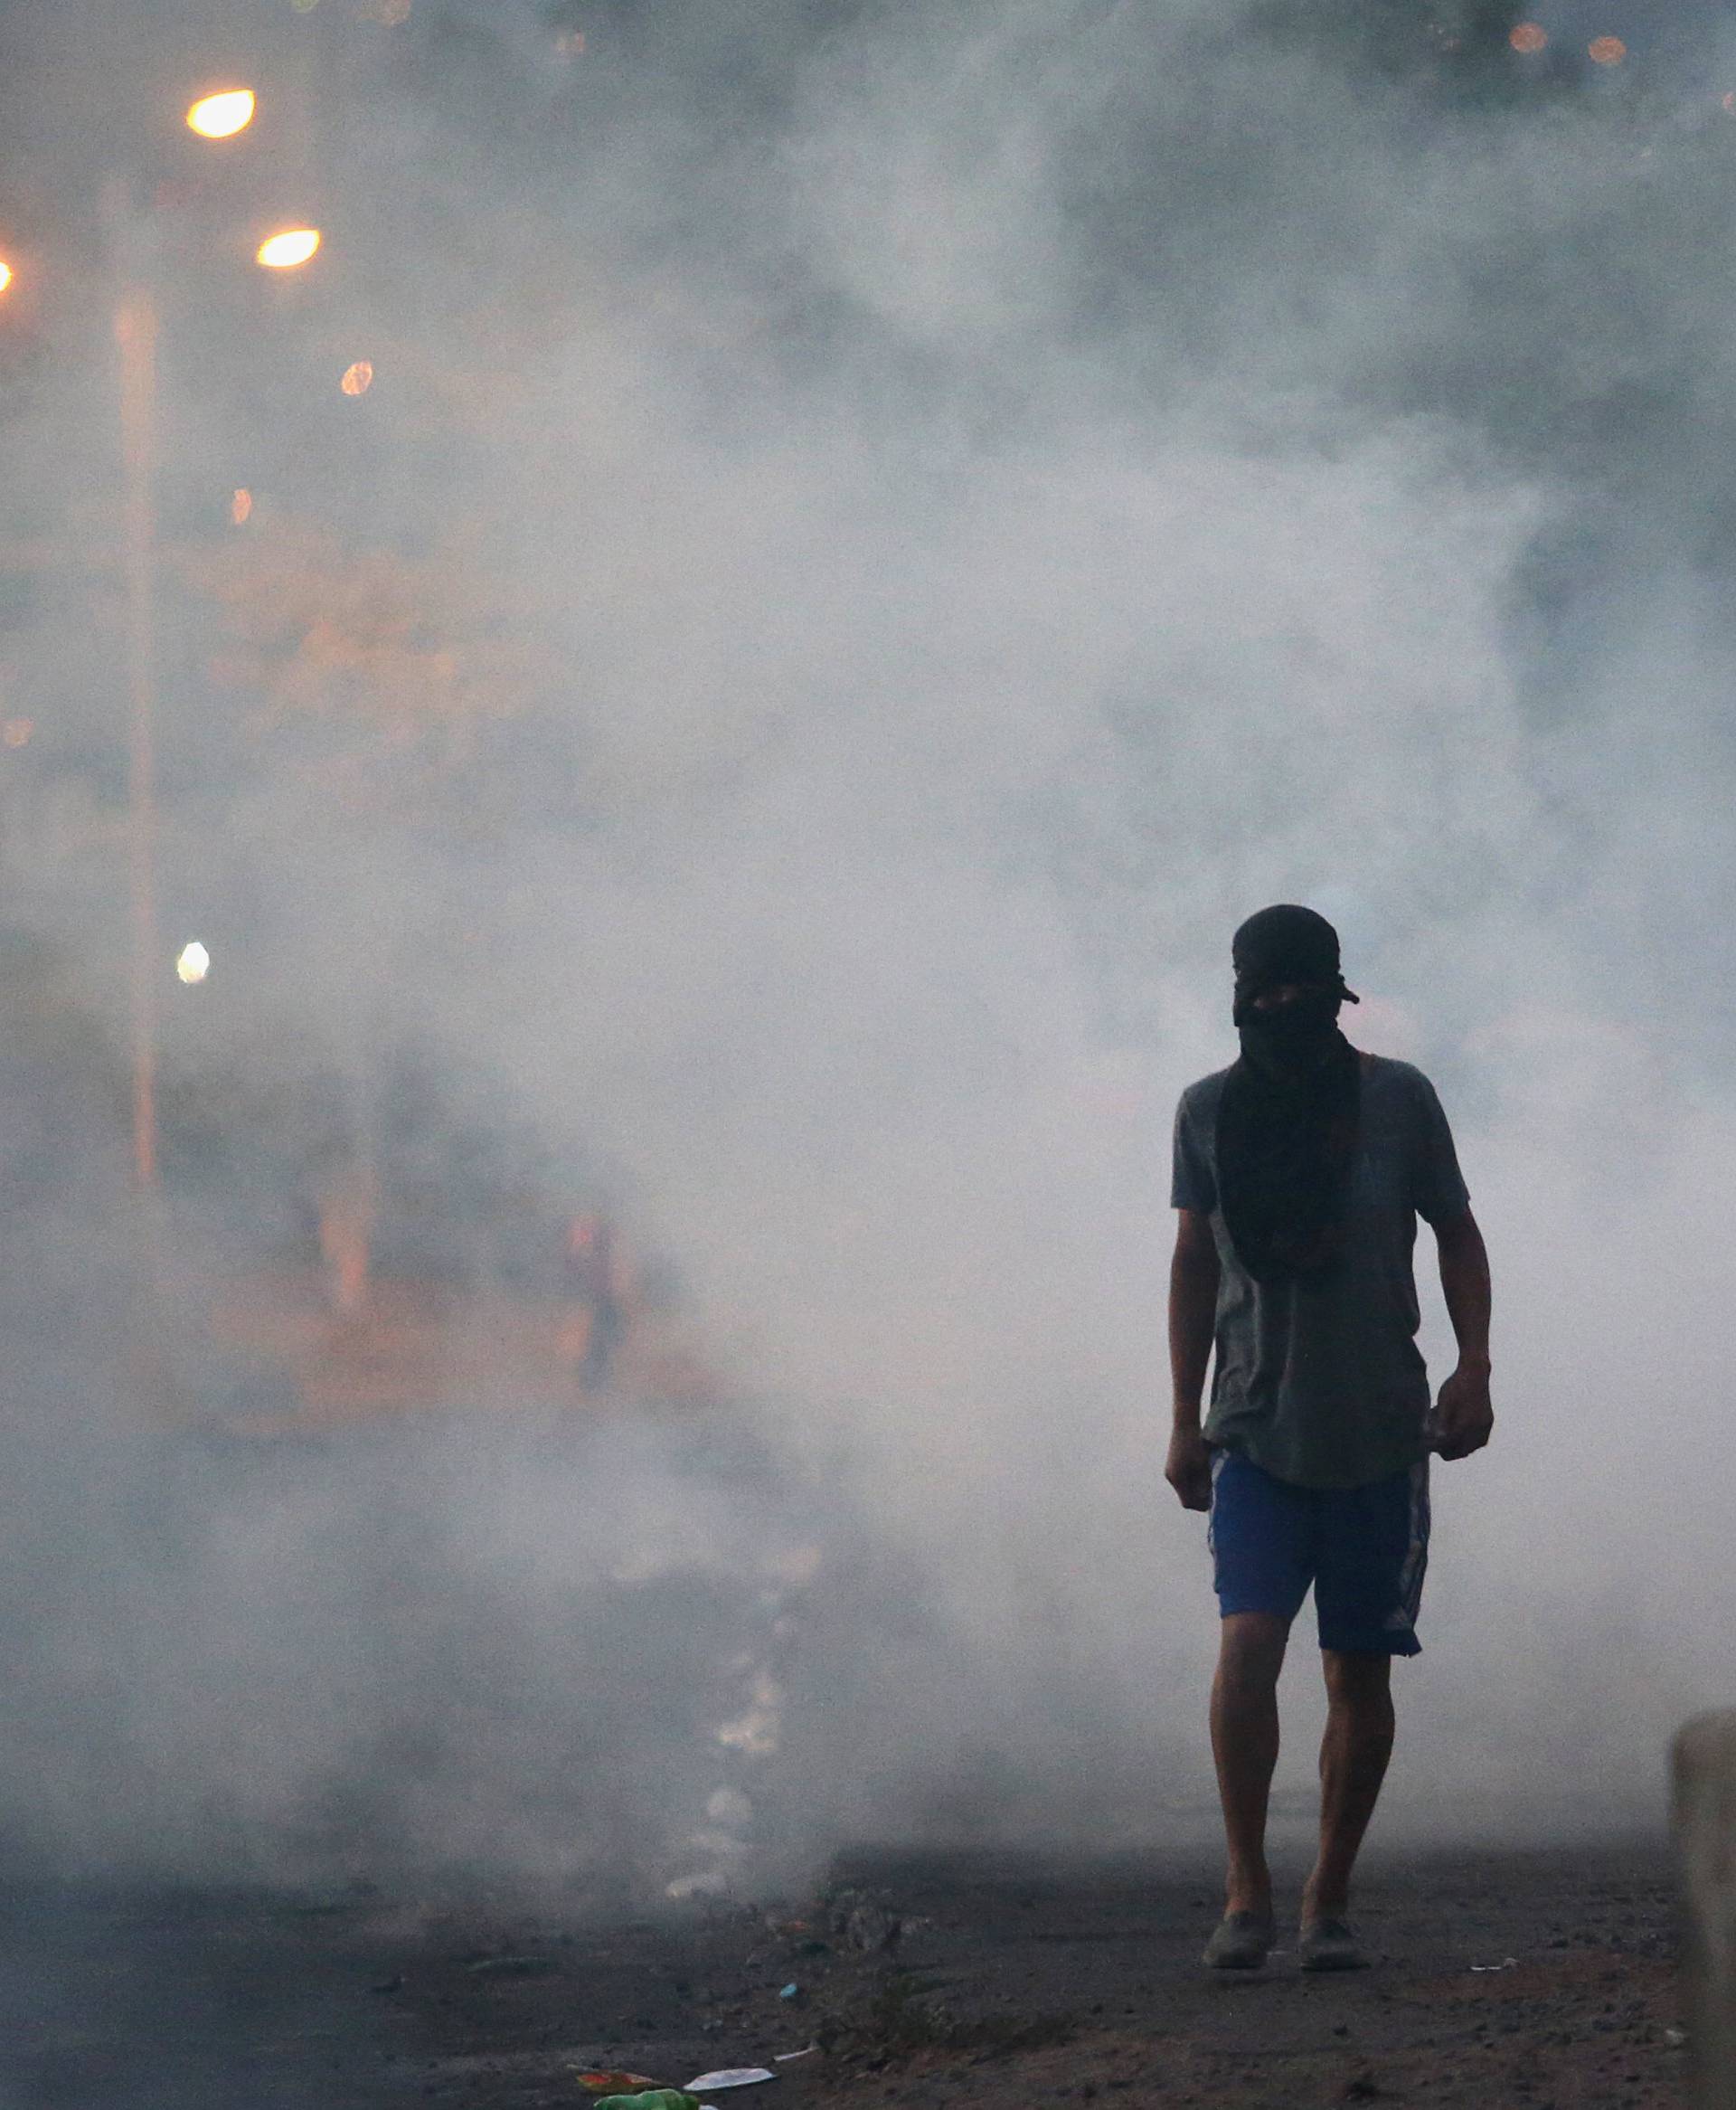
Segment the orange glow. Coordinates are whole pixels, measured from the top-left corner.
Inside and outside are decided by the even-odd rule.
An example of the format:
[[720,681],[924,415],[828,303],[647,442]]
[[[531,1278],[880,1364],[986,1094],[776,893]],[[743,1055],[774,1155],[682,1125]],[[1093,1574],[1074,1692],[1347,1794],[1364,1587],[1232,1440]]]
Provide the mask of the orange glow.
[[343,374],[340,385],[345,396],[358,397],[366,392],[373,380],[373,370],[371,362],[361,360],[351,364]]
[[3,260],[0,260],[0,293],[4,292],[10,285],[14,276],[11,267]]
[[27,718],[16,717],[6,720],[0,729],[0,737],[8,748],[21,748],[29,743],[34,730],[33,722]]
[[231,507],[231,517],[233,524],[238,526],[245,524],[250,517],[253,507],[253,498],[250,490],[241,487],[233,492]]
[[309,260],[320,247],[322,238],[319,231],[312,228],[301,228],[283,231],[268,238],[257,251],[257,261],[265,268],[280,270],[297,268]]
[[1604,66],[1612,66],[1621,63],[1628,55],[1627,47],[1620,38],[1607,34],[1593,41],[1589,47],[1589,55],[1595,63]]
[[248,89],[223,90],[203,98],[193,103],[186,113],[186,123],[191,129],[205,138],[222,139],[236,136],[252,121],[256,106],[254,93]]
[[1545,50],[1549,40],[1547,34],[1541,25],[1532,22],[1524,22],[1516,25],[1510,33],[1510,43],[1516,52],[1525,54],[1534,54]]

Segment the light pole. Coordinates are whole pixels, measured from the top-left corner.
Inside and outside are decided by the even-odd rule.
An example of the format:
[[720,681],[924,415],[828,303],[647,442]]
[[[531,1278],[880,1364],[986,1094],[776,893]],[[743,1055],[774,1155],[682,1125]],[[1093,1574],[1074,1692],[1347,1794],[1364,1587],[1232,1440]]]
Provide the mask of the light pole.
[[[128,829],[131,932],[132,1140],[135,1178],[142,1193],[155,1193],[159,1167],[156,1098],[157,982],[161,946],[156,893],[156,810],[155,733],[156,714],[156,479],[158,462],[157,311],[152,256],[153,225],[136,207],[130,185],[123,178],[109,185],[106,203],[115,291],[114,322],[122,483],[122,545],[128,724]],[[226,140],[244,130],[255,115],[256,97],[246,88],[228,88],[201,97],[185,112],[187,128],[207,140]],[[317,229],[295,228],[269,236],[257,251],[257,262],[274,270],[294,269],[308,260],[321,244]]]
[[144,276],[127,272],[122,278],[115,311],[123,484],[122,542],[128,720],[128,832],[132,931],[131,994],[134,1168],[138,1184],[148,1193],[156,1184],[158,1157],[156,1094],[156,981],[158,928],[156,884],[156,525],[157,314],[154,296]]

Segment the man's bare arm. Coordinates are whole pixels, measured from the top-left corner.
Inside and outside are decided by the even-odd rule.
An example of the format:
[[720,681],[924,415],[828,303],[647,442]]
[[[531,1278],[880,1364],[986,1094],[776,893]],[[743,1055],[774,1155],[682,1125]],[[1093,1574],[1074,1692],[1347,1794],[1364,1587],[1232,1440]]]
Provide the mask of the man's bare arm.
[[1492,1432],[1493,1412],[1489,1398],[1491,1286],[1486,1248],[1473,1215],[1469,1211],[1436,1229],[1440,1278],[1444,1298],[1459,1349],[1458,1367],[1442,1386],[1430,1424],[1431,1446],[1446,1460],[1459,1459],[1487,1444]]
[[1204,1510],[1211,1505],[1210,1452],[1201,1434],[1202,1399],[1212,1346],[1221,1268],[1210,1219],[1199,1210],[1181,1209],[1170,1274],[1168,1326],[1175,1422],[1165,1473],[1185,1508]]

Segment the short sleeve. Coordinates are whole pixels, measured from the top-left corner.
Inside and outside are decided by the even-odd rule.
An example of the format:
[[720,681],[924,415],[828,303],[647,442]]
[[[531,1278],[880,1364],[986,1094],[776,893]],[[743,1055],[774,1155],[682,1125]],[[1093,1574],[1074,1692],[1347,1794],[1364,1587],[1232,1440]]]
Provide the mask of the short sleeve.
[[1413,1144],[1412,1203],[1418,1214],[1436,1227],[1462,1216],[1469,1207],[1469,1196],[1459,1168],[1449,1124],[1432,1083],[1419,1074],[1417,1098],[1417,1132]]
[[1209,1215],[1216,1206],[1215,1179],[1199,1129],[1184,1096],[1177,1106],[1174,1134],[1171,1207],[1187,1209]]

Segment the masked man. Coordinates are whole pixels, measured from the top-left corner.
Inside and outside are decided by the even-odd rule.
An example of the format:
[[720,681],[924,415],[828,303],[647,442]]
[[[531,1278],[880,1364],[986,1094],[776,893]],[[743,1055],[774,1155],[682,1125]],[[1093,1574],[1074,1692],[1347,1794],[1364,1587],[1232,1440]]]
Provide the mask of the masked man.
[[[1268,1798],[1279,1741],[1276,1687],[1291,1624],[1312,1585],[1330,1710],[1321,1755],[1322,1802],[1319,1853],[1302,1893],[1299,1956],[1303,1970],[1358,1968],[1365,1960],[1346,1922],[1351,1871],[1382,1784],[1393,1737],[1391,1658],[1413,1655],[1429,1533],[1429,1458],[1463,1459],[1490,1437],[1488,1263],[1435,1089],[1416,1067],[1353,1049],[1336,1024],[1346,989],[1334,927],[1307,907],[1263,909],[1236,932],[1232,950],[1240,1060],[1185,1090],[1175,1118],[1173,1202],[1179,1214],[1168,1306],[1175,1418],[1165,1474],[1185,1508],[1208,1511],[1222,1634],[1210,1722],[1228,1843],[1227,1909],[1203,1955],[1212,1969],[1251,1969],[1263,1963],[1276,1935],[1265,1840]],[[1418,1215],[1431,1225],[1460,1361],[1431,1409],[1411,1260]],[[1203,1382],[1215,1348],[1210,1412],[1202,1426]]]

